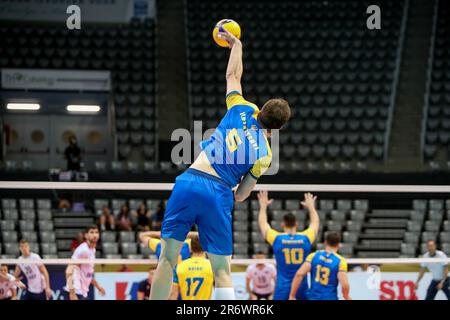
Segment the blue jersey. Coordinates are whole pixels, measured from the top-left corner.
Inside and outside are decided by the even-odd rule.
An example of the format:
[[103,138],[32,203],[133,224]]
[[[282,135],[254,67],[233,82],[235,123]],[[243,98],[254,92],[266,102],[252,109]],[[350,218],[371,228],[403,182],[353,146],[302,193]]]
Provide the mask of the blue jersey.
[[309,294],[309,299],[314,300],[337,300],[338,298],[337,289],[339,284],[338,275],[339,272],[347,272],[347,262],[343,257],[336,253],[331,252],[329,253],[323,250],[311,254],[306,258],[307,263],[311,263],[311,288]]
[[240,182],[242,177],[249,172],[256,180],[269,168],[272,158],[271,150],[266,136],[257,120],[259,110],[257,106],[245,100],[239,92],[233,91],[227,95],[226,101],[228,110],[216,129],[209,139],[201,142],[200,146],[207,156],[210,163],[221,179],[225,181],[230,187],[234,187]]
[[[190,243],[191,239],[186,239],[182,246],[178,260],[178,263],[187,259],[190,258]],[[152,238],[149,242],[149,248],[153,251],[154,251],[157,258],[158,259],[159,259],[161,252],[161,240],[159,239]]]
[[[273,250],[277,266],[277,278],[274,299],[286,300],[288,299],[292,281],[297,271],[305,261],[306,257],[310,254],[312,244],[315,240],[315,233],[310,227],[302,232],[298,232],[295,234],[280,233],[270,228],[266,235],[266,240],[273,246]],[[308,290],[307,279],[305,278],[299,290],[298,298],[306,299],[306,291]]]

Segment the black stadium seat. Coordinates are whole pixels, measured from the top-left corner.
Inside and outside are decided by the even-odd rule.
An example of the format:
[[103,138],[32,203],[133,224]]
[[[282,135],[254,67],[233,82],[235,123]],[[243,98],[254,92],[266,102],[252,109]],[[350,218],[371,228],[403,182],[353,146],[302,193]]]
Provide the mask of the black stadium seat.
[[[256,93],[255,103],[260,106],[271,96],[284,96],[297,107],[286,129],[287,141],[291,141],[297,148],[293,155],[291,148],[282,152],[281,158],[289,159],[297,155],[306,159],[316,159],[330,157],[334,159],[383,160],[384,148],[373,150],[374,137],[378,136],[376,143],[385,144],[390,103],[390,95],[393,91],[392,82],[396,66],[396,57],[399,46],[398,37],[400,33],[404,1],[394,4],[385,0],[382,5],[389,5],[390,9],[383,26],[390,32],[372,33],[365,41],[359,26],[359,17],[355,14],[340,14],[343,7],[353,6],[357,12],[362,4],[349,1],[329,2],[327,8],[329,15],[333,13],[340,18],[332,22],[324,18],[322,10],[316,10],[314,1],[301,2],[301,11],[297,2],[279,4],[275,1],[269,0],[263,2],[251,1],[246,3],[247,10],[239,10],[239,22],[246,26],[245,40],[247,45],[244,51],[245,69],[252,71],[245,74],[244,89],[247,99]],[[187,15],[188,27],[195,32],[187,33],[188,40],[191,106],[194,119],[206,120],[215,116],[212,110],[205,114],[198,110],[213,101],[211,95],[220,98],[222,90],[216,89],[222,85],[226,64],[221,61],[215,64],[210,61],[222,58],[221,52],[203,36],[201,30],[215,23],[218,16],[235,13],[238,7],[242,9],[242,4],[235,1],[225,3],[217,0],[205,2],[194,0],[187,3]],[[347,131],[355,132],[357,137],[364,133],[364,137],[357,140],[361,147],[356,150],[345,148],[346,140],[337,138],[333,142],[338,148],[327,149],[335,133]],[[262,35],[251,27],[257,28],[256,19],[263,24],[270,20],[273,33]],[[311,147],[316,146],[315,152],[304,153],[305,149],[297,146],[302,142]],[[323,138],[315,138],[332,131],[330,136]],[[204,102],[200,101],[202,95],[207,95]],[[296,19],[289,18],[295,13]],[[285,29],[294,30],[298,32],[290,32]]]
[[[448,75],[450,71],[450,66],[447,62],[449,58],[450,38],[450,32],[447,26],[450,21],[449,15],[450,9],[449,3],[445,1],[440,1],[435,23],[439,26],[433,36],[435,40],[434,45],[433,56],[429,59],[434,62],[430,67],[430,90],[425,97],[426,101],[425,105],[427,114],[426,123],[424,128],[425,142],[422,152],[426,160],[435,160],[438,154],[440,149],[445,149],[450,141],[450,120],[449,122],[450,109],[448,106],[450,102],[450,86],[448,80]],[[450,159],[450,155],[448,152],[446,160]]]
[[[115,103],[115,114],[118,131],[125,132],[142,130],[154,134],[156,126],[142,128],[141,124],[129,122],[144,115],[151,120],[156,120],[155,105],[155,79],[156,67],[155,24],[149,19],[136,21],[126,25],[118,24],[106,25],[91,23],[86,25],[83,32],[74,36],[51,23],[44,25],[36,23],[29,26],[23,25],[15,25],[12,29],[8,29],[10,25],[2,22],[1,30],[4,30],[6,49],[1,55],[0,61],[1,67],[59,69],[108,70],[112,71],[113,98]],[[135,148],[143,149],[140,139],[134,139]],[[122,151],[118,153],[125,160],[131,153]],[[155,160],[154,152],[150,159]],[[146,40],[144,41],[131,41],[130,37],[134,40]],[[121,145],[130,143],[122,141]],[[156,140],[151,143],[155,147]]]

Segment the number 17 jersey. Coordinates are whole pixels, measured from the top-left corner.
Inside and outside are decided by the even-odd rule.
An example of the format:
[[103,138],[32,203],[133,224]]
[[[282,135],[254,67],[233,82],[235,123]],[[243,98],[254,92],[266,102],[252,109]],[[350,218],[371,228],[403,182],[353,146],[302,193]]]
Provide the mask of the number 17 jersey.
[[182,301],[183,300],[210,300],[214,283],[214,278],[211,264],[208,259],[201,257],[193,257],[178,264],[174,272],[174,276],[173,280],[174,284],[178,286]]

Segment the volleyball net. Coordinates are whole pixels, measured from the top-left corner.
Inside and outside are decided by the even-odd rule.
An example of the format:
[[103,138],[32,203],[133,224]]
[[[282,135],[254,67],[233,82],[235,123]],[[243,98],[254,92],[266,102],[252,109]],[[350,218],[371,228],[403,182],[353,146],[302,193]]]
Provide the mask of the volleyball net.
[[[311,192],[319,197],[316,204],[321,220],[320,231],[312,250],[322,249],[325,235],[329,231],[337,231],[341,236],[340,254],[348,260],[351,294],[354,299],[424,299],[433,276],[427,271],[416,289],[416,282],[420,268],[432,265],[445,265],[450,262],[449,258],[421,258],[428,249],[427,240],[434,240],[439,250],[449,254],[450,244],[450,186],[428,185],[273,184],[259,184],[247,201],[235,205],[233,216],[233,232],[234,252],[232,262],[233,282],[238,299],[248,299],[249,295],[246,290],[246,270],[249,265],[256,263],[276,264],[271,247],[262,239],[257,222],[259,206],[256,194],[259,190],[267,190],[274,201],[269,207],[268,214],[269,224],[282,233],[282,218],[287,213],[292,213],[296,216],[300,231],[308,226],[308,213],[300,205],[304,192]],[[70,259],[69,241],[77,229],[82,230],[78,216],[97,224],[101,208],[97,204],[107,205],[116,218],[122,204],[127,204],[133,212],[141,202],[151,211],[158,210],[158,205],[169,198],[173,183],[71,182],[0,181],[1,199],[16,199],[18,216],[14,229],[8,232],[17,234],[17,240],[27,235],[31,236],[28,242],[37,242],[33,246],[44,259],[39,262],[16,259],[20,252],[10,253],[2,225],[1,264],[8,266],[11,272],[16,264],[44,263],[49,271],[55,299],[60,299],[65,280],[64,271],[68,264],[84,264],[92,261]],[[105,287],[107,294],[103,298],[92,288],[92,298],[117,300],[137,299],[138,283],[148,278],[148,272],[156,267],[157,260],[153,253],[139,244],[136,228],[132,240],[116,227],[116,231],[102,231],[97,248],[97,258],[94,262],[97,281]],[[38,199],[52,199],[52,230],[57,250],[56,254],[46,254],[45,250],[48,246],[42,243],[42,223]],[[26,231],[22,230],[24,218],[20,201],[25,198],[33,200],[36,213],[33,219],[34,227]],[[73,207],[62,210],[55,207],[61,198],[69,199]],[[254,259],[256,253],[265,253],[265,259]],[[5,214],[8,210],[3,207],[1,221],[7,221]],[[82,203],[81,209],[73,210],[76,203]],[[445,299],[441,290],[435,298]]]

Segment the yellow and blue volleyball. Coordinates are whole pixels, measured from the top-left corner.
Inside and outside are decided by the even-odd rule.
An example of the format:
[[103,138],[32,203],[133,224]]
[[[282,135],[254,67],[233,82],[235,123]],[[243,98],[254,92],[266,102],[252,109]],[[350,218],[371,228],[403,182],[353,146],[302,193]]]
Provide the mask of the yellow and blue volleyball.
[[217,36],[218,32],[224,32],[224,29],[231,33],[232,34],[239,39],[240,39],[241,35],[241,29],[238,23],[233,20],[229,19],[221,19],[215,26],[213,30],[213,38],[214,40],[219,46],[224,47],[228,47],[228,43],[226,40],[222,39]]

